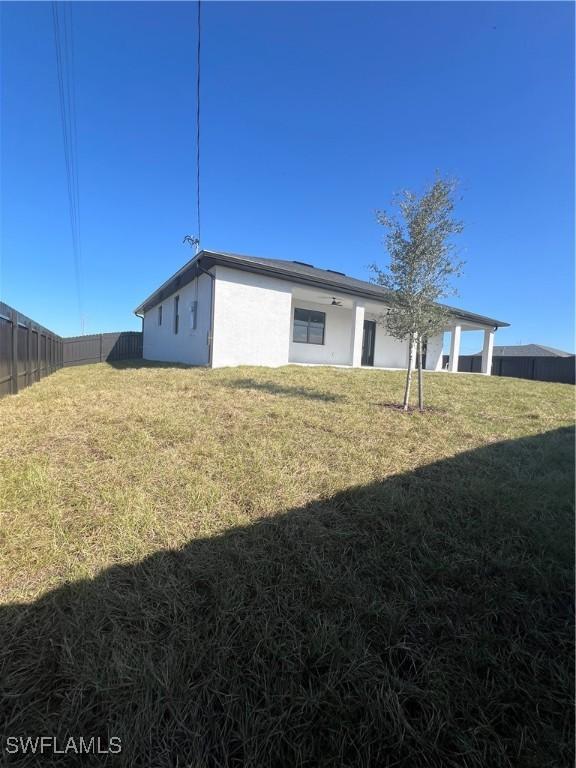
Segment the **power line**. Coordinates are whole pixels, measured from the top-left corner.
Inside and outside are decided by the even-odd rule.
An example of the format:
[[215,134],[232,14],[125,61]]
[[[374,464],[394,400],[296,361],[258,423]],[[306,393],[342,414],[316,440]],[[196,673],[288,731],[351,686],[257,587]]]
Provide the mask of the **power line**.
[[65,47],[66,57],[66,68],[69,74],[68,81],[68,87],[69,109],[68,113],[69,123],[69,133],[71,141],[73,177],[75,200],[75,207],[77,218],[77,236],[79,256],[79,264],[81,260],[80,215],[79,179],[78,175],[77,134],[76,105],[74,75],[74,45],[72,21],[72,2],[63,2],[64,12],[68,9],[67,43]]
[[200,101],[201,79],[201,0],[197,0],[197,26],[196,85],[196,202],[197,236],[186,235],[183,242],[195,247],[196,254],[200,251],[201,222],[200,152]]
[[[81,329],[83,326],[83,305],[81,283],[81,245],[80,222],[80,204],[77,150],[76,104],[74,82],[74,57],[72,15],[71,3],[59,3],[53,0],[52,5],[53,26],[56,58],[59,101],[66,173],[75,281]],[[60,19],[59,7],[64,8]]]
[[197,227],[198,247],[200,244],[201,235],[200,194],[200,95],[201,73],[201,0],[198,0],[197,5],[197,71],[196,94],[196,179],[197,213]]

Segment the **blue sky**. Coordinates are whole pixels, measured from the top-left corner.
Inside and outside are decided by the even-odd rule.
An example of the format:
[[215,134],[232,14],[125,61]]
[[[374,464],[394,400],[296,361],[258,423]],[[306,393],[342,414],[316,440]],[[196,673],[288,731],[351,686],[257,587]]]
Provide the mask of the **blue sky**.
[[[511,328],[498,331],[496,343],[543,343],[574,351],[574,123],[574,5],[560,2],[203,3],[202,108],[202,244],[205,248],[306,261],[367,279],[367,264],[387,261],[375,215],[399,188],[421,189],[438,170],[460,178],[463,197],[458,210],[466,225],[460,241],[466,266],[454,304],[513,323]],[[73,5],[82,253],[81,279],[86,332],[140,328],[131,310],[192,255],[181,239],[195,230],[195,3],[78,3]],[[1,134],[2,168],[0,298],[63,335],[79,333],[50,3],[2,3]],[[464,333],[462,352],[478,350],[480,338]]]

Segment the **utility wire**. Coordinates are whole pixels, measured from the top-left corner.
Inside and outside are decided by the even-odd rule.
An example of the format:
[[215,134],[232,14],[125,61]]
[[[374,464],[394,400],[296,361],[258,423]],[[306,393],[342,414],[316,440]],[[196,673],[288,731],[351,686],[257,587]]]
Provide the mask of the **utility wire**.
[[[68,197],[75,281],[81,330],[83,331],[83,306],[81,282],[81,245],[80,222],[80,204],[77,149],[76,107],[74,81],[74,53],[71,2],[59,3],[53,0],[52,5],[53,26],[56,58],[59,101],[64,151]],[[63,9],[61,18],[59,11],[59,6]]]
[[75,200],[75,207],[77,218],[77,232],[79,255],[79,260],[81,261],[80,215],[79,179],[78,172],[78,156],[77,149],[78,145],[77,136],[76,101],[74,77],[74,46],[72,20],[72,1],[63,3],[64,11],[68,10],[67,43],[65,47],[66,55],[66,68],[69,74],[68,81],[68,95],[69,111],[68,109],[70,143],[72,152],[72,166],[74,170],[73,176]]
[[201,217],[200,213],[201,209],[200,200],[200,95],[201,73],[201,0],[198,0],[197,5],[197,70],[196,93],[196,185],[197,207],[197,226],[198,248],[200,247],[201,231]]
[[200,173],[200,122],[201,111],[200,107],[201,103],[200,97],[201,93],[201,0],[197,0],[197,40],[196,63],[196,206],[197,232],[196,236],[186,235],[182,242],[194,247],[197,255],[200,251],[201,225],[201,196]]

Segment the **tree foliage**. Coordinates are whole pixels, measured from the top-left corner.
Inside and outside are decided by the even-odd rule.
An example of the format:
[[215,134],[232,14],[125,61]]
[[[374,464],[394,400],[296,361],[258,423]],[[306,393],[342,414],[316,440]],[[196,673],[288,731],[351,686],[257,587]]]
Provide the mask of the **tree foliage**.
[[[463,264],[456,256],[456,247],[452,238],[463,230],[463,223],[454,217],[454,197],[457,185],[456,180],[439,177],[420,196],[406,189],[394,196],[390,211],[377,211],[377,221],[386,228],[385,244],[390,258],[389,268],[383,270],[375,264],[371,265],[374,281],[392,291],[390,306],[383,322],[392,336],[401,340],[408,340],[411,351],[415,344],[420,348],[419,367],[421,371],[421,348],[423,340],[442,331],[449,319],[449,311],[437,302],[446,296],[455,293],[451,280],[460,274]],[[404,404],[407,409],[413,355],[411,354],[407,377],[407,390]]]

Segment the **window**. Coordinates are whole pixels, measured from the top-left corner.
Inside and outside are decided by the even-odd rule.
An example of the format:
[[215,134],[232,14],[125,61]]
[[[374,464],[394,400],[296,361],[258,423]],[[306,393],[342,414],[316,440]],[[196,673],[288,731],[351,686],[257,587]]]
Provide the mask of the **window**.
[[299,343],[324,344],[325,318],[325,313],[316,311],[296,308],[294,314],[293,341]]
[[179,326],[179,296],[174,297],[174,334],[178,334]]
[[161,304],[158,308],[158,325],[161,326],[162,324],[162,312],[163,308]]

